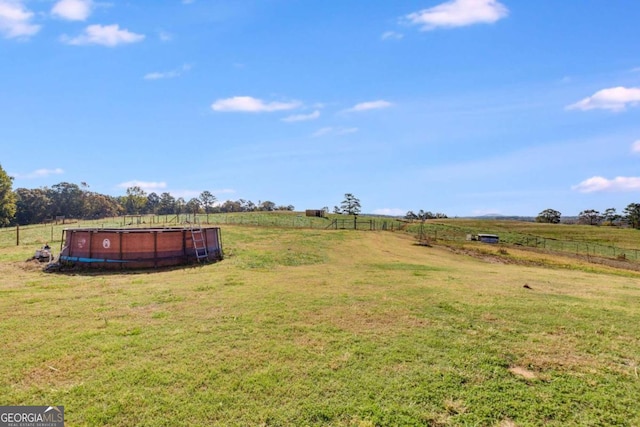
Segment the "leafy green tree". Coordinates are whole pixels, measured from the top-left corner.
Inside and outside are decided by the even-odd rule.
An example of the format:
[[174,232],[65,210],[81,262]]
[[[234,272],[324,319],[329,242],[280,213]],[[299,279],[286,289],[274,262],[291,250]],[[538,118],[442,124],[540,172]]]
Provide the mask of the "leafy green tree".
[[417,216],[414,212],[410,210],[406,213],[404,218],[410,220],[414,220],[418,219],[418,214]]
[[640,228],[640,203],[631,203],[623,210],[624,218],[627,222],[632,228]]
[[604,212],[602,216],[603,217],[603,221],[608,225],[614,225],[617,221],[621,219],[621,216],[617,213],[615,208],[609,208],[604,211]]
[[344,214],[351,215],[359,215],[361,208],[360,200],[351,193],[347,193],[343,196],[345,197],[341,204],[340,208],[340,212]]
[[157,214],[160,203],[160,197],[157,193],[153,192],[147,195],[147,201],[144,210],[145,213],[153,214]]
[[20,225],[35,224],[44,222],[50,215],[51,201],[45,189],[33,189],[19,188],[15,190],[16,198],[16,207],[15,222]]
[[0,226],[5,226],[10,224],[16,213],[16,196],[12,189],[13,178],[8,175],[0,165]]
[[160,195],[160,199],[158,207],[158,214],[162,215],[166,215],[173,214],[175,210],[175,206],[176,200],[169,192],[165,192]]
[[188,213],[192,213],[196,214],[200,212],[201,208],[201,203],[200,199],[196,198],[191,198],[185,205],[185,211]]
[[94,219],[110,217],[121,215],[124,211],[124,209],[117,199],[113,197],[93,192],[86,192],[85,199],[83,217]]
[[243,209],[241,204],[239,201],[235,201],[227,200],[220,206],[221,212],[241,212]]
[[293,205],[280,205],[276,207],[275,210],[280,211],[293,211],[295,210],[295,206]]
[[147,203],[147,196],[145,191],[141,187],[137,186],[133,186],[126,189],[125,209],[127,214],[135,214],[133,215],[141,214],[143,210]]
[[199,198],[202,205],[205,211],[206,214],[211,213],[214,206],[217,200],[215,196],[209,191],[205,190],[200,194]]
[[48,195],[52,202],[52,215],[58,215],[73,218],[80,218],[83,216],[84,200],[84,193],[77,184],[62,182],[52,186],[48,193]]
[[590,210],[585,210],[579,213],[579,222],[584,224],[593,225],[598,225],[602,220],[602,216],[599,211],[592,209],[588,209]]
[[186,202],[184,198],[180,197],[176,199],[174,207],[174,213],[179,215],[180,214],[184,212],[185,212]]
[[275,210],[276,206],[277,205],[273,202],[269,201],[263,201],[265,202],[261,202],[258,207],[258,210],[263,211],[271,211]]
[[549,223],[556,224],[560,223],[561,218],[561,214],[559,211],[552,209],[546,209],[538,214],[536,218],[536,222],[543,223]]

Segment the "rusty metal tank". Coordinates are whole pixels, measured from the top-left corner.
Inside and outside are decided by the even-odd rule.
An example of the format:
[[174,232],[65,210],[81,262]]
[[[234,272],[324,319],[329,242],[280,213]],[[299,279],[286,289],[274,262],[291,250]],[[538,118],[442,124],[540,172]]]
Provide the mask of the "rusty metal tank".
[[171,228],[115,228],[111,229],[99,228],[87,228],[65,229],[63,233],[63,245],[60,253],[59,262],[90,267],[120,269],[137,268],[149,268],[180,265],[204,261],[217,261],[223,258],[221,235],[219,227],[203,227],[197,230],[180,227]]

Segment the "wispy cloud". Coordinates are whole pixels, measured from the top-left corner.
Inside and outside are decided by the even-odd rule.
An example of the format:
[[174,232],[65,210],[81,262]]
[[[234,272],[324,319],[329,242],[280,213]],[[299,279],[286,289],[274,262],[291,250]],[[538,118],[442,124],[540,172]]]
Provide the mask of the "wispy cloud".
[[640,88],[635,88],[615,87],[600,90],[594,94],[566,107],[566,109],[571,110],[575,109],[585,111],[595,109],[601,109],[610,110],[616,112],[624,111],[628,106],[636,106],[640,101]]
[[640,140],[638,140],[634,142],[631,147],[631,151],[634,153],[640,153]]
[[297,101],[281,102],[276,101],[270,102],[264,102],[263,100],[247,96],[238,96],[229,98],[216,100],[211,106],[212,109],[217,112],[247,112],[252,113],[281,111],[294,109],[299,107],[301,103]]
[[191,69],[193,67],[189,64],[184,64],[181,68],[169,71],[163,72],[155,72],[147,73],[144,77],[145,80],[151,80],[166,79],[178,77]]
[[94,5],[92,0],[60,0],[52,7],[51,13],[55,16],[62,19],[74,21],[83,21],[87,19],[91,13]]
[[313,137],[320,137],[329,135],[333,135],[337,136],[350,134],[358,132],[359,129],[354,127],[348,128],[340,127],[336,128],[332,127],[325,127],[318,130],[311,135]]
[[163,30],[159,30],[157,34],[160,41],[165,42],[171,41],[173,38],[173,34]]
[[44,168],[42,169],[38,169],[28,173],[23,174],[17,173],[11,175],[14,177],[20,179],[30,179],[41,178],[53,175],[59,175],[64,173],[64,170],[60,168],[48,169]]
[[32,23],[34,13],[29,10],[23,5],[21,1],[11,0],[0,0],[0,33],[6,38],[26,38],[35,34],[40,30],[40,26]]
[[135,33],[125,29],[120,29],[118,24],[104,26],[100,25],[90,25],[84,29],[84,33],[76,37],[71,38],[65,35],[60,39],[65,43],[73,45],[89,45],[94,44],[112,47],[123,44],[127,44],[140,42],[145,39],[145,35]]
[[599,176],[595,176],[581,182],[577,185],[570,187],[575,191],[583,193],[604,192],[619,192],[636,191],[640,190],[640,177],[617,177],[613,179],[609,179]]
[[320,112],[319,110],[315,110],[314,112],[307,114],[303,114],[293,115],[280,119],[284,122],[294,122],[307,121],[314,120],[320,117]]
[[403,34],[395,32],[396,31],[386,31],[381,35],[381,39],[384,40],[399,40],[403,38],[404,36]]
[[459,27],[482,23],[493,23],[507,16],[509,11],[503,4],[496,0],[452,0],[427,9],[424,9],[407,15],[404,20],[410,24],[421,26],[420,31],[428,31],[440,28],[450,28]]
[[347,112],[358,112],[391,107],[393,104],[390,102],[383,100],[377,100],[375,101],[363,102],[356,105],[344,111]]

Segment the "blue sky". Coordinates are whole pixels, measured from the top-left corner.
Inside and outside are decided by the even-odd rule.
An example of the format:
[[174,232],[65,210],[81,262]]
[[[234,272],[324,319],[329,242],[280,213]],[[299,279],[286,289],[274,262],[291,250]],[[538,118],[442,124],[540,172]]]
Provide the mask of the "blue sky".
[[221,201],[243,199],[293,205],[299,210],[338,206],[347,192],[359,197],[365,213],[401,214],[422,209],[457,216],[489,214],[534,215],[549,207],[571,216],[587,209],[623,208],[640,200],[640,1],[634,0],[436,0],[370,1],[358,0],[156,0],[152,1],[46,0],[0,0],[0,164],[14,179],[13,189],[47,187],[61,182],[88,183],[92,191],[118,196],[132,186],[189,199],[208,189]]

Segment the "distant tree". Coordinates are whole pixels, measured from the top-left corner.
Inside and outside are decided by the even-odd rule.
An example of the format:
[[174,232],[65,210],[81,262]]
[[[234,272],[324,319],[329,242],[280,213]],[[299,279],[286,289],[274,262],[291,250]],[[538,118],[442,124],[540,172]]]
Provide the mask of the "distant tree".
[[592,209],[588,209],[590,210],[585,210],[579,213],[578,219],[580,223],[584,224],[593,225],[597,225],[602,221],[602,216],[599,211]]
[[147,203],[147,196],[145,191],[141,187],[137,186],[133,186],[126,189],[125,208],[127,214],[132,214],[134,215],[141,214],[143,210]]
[[342,201],[340,208],[340,212],[344,214],[351,215],[358,215],[361,209],[360,200],[351,193],[347,193],[343,196],[346,198]]
[[206,214],[211,213],[216,201],[217,201],[216,197],[209,191],[205,190],[200,194],[199,198],[202,205],[205,211]]
[[113,197],[93,192],[87,192],[85,195],[83,217],[86,218],[96,219],[117,216],[123,213],[124,209],[117,199]]
[[252,212],[258,210],[260,210],[258,206],[256,206],[256,204],[249,200],[246,200],[240,199],[242,210],[242,211],[247,212]]
[[47,195],[51,200],[51,211],[52,215],[59,215],[71,218],[80,218],[83,216],[84,200],[84,191],[82,191],[78,185],[66,182],[62,182],[52,186],[50,190],[49,188]]
[[280,205],[275,207],[275,210],[280,211],[293,211],[295,210],[295,206],[291,205]]
[[631,203],[623,210],[624,218],[627,222],[632,228],[640,228],[640,203]]
[[551,209],[546,209],[538,214],[536,218],[536,222],[543,223],[549,223],[556,224],[560,223],[561,215],[559,211]]
[[263,201],[265,202],[261,202],[258,206],[258,210],[263,211],[271,211],[275,210],[276,205],[274,202],[268,201]]
[[604,211],[602,218],[605,224],[609,225],[613,225],[622,218],[621,217],[621,216],[617,213],[615,208],[609,208]]
[[341,207],[335,206],[334,205],[333,212],[335,214],[341,214],[342,212],[340,208]]
[[158,214],[163,215],[167,215],[175,213],[175,206],[176,200],[171,194],[167,192],[163,192],[160,197],[158,208]]
[[414,220],[418,219],[418,214],[417,216],[414,212],[410,210],[406,213],[404,218],[410,220]]
[[178,197],[175,202],[174,207],[174,213],[178,215],[183,214],[181,213],[185,212],[186,202],[184,198],[182,197]]
[[192,213],[196,214],[200,212],[201,210],[201,203],[200,199],[196,198],[192,198],[185,204],[185,209],[187,213]]
[[45,189],[33,189],[19,188],[15,190],[16,198],[16,207],[15,222],[20,225],[35,224],[44,222],[50,215],[51,200],[49,198]]
[[12,189],[13,178],[8,175],[0,165],[0,226],[5,226],[10,224],[16,213],[16,196]]
[[436,213],[435,216],[435,218],[440,219],[445,219],[449,217],[446,214],[442,213]]
[[242,210],[242,206],[240,202],[236,201],[226,200],[220,207],[221,212],[241,212]]
[[160,203],[160,196],[156,194],[158,193],[153,192],[147,195],[147,201],[144,210],[145,213],[153,214],[157,214]]

